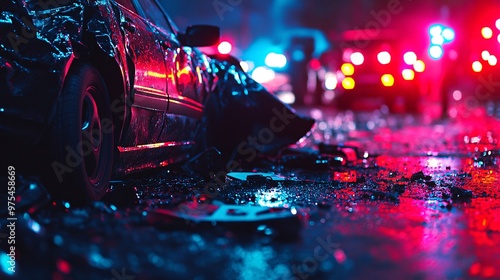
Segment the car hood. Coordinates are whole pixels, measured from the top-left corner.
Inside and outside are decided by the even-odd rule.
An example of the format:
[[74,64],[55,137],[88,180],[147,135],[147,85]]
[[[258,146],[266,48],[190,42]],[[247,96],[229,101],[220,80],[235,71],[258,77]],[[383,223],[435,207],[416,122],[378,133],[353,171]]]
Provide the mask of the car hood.
[[[74,52],[74,45],[82,42],[84,30],[93,34],[100,48],[111,57],[115,55],[114,51],[119,39],[116,35],[112,36],[111,34],[121,34],[116,24],[112,24],[116,15],[111,6],[106,2],[97,1],[93,4],[89,4],[88,1],[37,1],[33,0],[17,1],[2,1],[0,5],[0,34],[6,34],[0,37],[0,52],[17,60],[32,63],[54,64],[59,61],[68,59]],[[91,12],[84,16],[84,12],[87,8]],[[116,27],[118,30],[109,30]],[[89,17],[87,22],[84,17]]]
[[233,57],[214,55],[211,60],[213,71],[217,77],[215,90],[210,99],[205,116],[207,124],[207,132],[209,145],[216,146],[227,159],[242,158],[249,160],[260,153],[272,154],[277,152],[282,148],[295,143],[309,132],[315,121],[309,117],[301,115],[291,107],[283,103],[279,99],[250,77],[241,67],[238,60]]

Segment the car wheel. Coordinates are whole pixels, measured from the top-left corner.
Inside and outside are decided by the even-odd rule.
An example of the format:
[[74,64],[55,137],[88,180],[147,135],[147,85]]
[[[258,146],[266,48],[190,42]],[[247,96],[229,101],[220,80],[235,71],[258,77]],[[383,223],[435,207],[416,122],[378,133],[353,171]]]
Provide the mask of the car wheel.
[[112,171],[114,146],[113,127],[109,98],[106,86],[101,76],[96,68],[88,64],[82,64],[71,70],[66,79],[65,84],[57,105],[57,111],[54,125],[51,134],[52,145],[51,149],[54,159],[51,165],[56,179],[57,179],[55,193],[62,198],[75,202],[84,202],[101,199],[107,192]]

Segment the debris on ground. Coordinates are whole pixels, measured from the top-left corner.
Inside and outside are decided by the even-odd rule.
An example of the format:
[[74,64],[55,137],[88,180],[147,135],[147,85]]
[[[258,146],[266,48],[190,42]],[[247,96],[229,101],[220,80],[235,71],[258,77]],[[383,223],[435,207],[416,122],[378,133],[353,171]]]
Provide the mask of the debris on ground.
[[260,227],[265,226],[274,230],[282,235],[290,236],[299,234],[300,226],[299,216],[295,207],[290,208],[276,207],[267,207],[243,205],[230,205],[217,201],[210,203],[200,203],[196,201],[182,203],[173,209],[156,209],[149,212],[148,217],[149,223],[162,227],[170,228],[182,226],[186,228],[211,228],[215,226],[226,228],[244,233],[249,230],[256,230]]

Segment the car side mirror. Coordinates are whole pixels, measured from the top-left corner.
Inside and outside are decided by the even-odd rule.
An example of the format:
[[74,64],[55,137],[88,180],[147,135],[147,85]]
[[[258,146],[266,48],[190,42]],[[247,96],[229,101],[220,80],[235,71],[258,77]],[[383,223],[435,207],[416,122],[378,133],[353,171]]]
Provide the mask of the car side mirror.
[[211,46],[218,44],[220,40],[220,28],[216,26],[208,25],[194,25],[187,27],[186,32],[180,36],[180,42],[188,46],[196,47]]

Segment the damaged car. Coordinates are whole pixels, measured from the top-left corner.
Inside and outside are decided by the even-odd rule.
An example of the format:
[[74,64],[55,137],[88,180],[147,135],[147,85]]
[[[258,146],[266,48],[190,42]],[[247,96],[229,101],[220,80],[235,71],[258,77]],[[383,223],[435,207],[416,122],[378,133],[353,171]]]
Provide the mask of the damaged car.
[[300,139],[315,123],[312,119],[300,116],[291,108],[283,104],[245,73],[233,57],[209,57],[195,48],[218,44],[220,31],[218,27],[206,25],[192,25],[181,33],[157,0],[64,1],[9,0],[0,2],[0,132],[2,136],[3,163],[12,164],[39,163],[35,169],[49,182],[48,186],[55,195],[71,201],[100,200],[107,192],[110,178],[146,169],[170,165],[187,159],[209,147],[219,148],[225,160],[250,160],[255,154],[273,152]]

